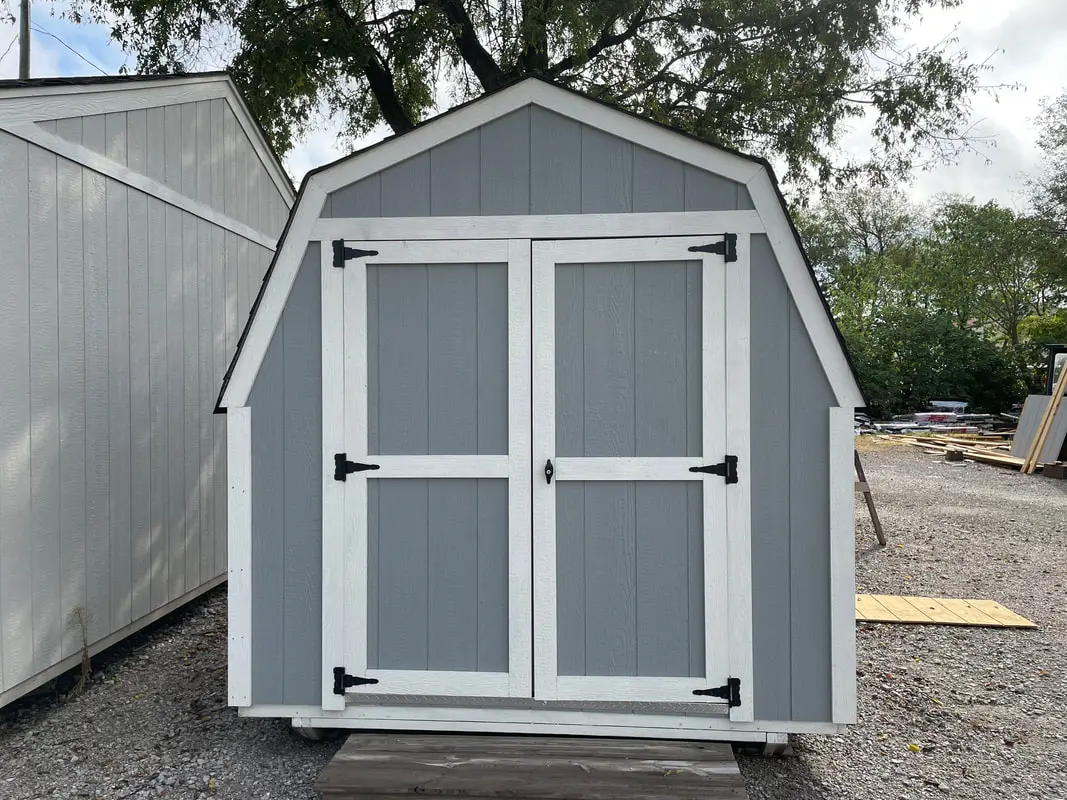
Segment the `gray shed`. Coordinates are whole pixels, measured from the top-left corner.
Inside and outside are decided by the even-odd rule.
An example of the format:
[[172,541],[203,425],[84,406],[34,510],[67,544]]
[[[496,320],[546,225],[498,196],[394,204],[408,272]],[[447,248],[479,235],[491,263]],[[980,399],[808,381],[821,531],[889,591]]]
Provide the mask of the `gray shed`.
[[297,726],[546,733],[765,741],[792,732],[833,732],[855,719],[852,414],[864,401],[766,162],[719,148],[540,80],[527,78],[308,175],[219,398],[227,415],[230,468],[229,700],[245,716],[290,717]]
[[293,187],[231,81],[224,73],[172,77],[78,78],[0,81],[0,707],[79,663],[85,647],[94,654],[226,579],[226,479],[224,418],[211,416],[219,384],[294,198]]

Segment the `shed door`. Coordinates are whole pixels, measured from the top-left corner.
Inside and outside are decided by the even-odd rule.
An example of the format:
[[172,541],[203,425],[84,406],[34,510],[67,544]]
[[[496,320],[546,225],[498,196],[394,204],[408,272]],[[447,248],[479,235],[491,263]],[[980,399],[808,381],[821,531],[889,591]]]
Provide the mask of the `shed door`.
[[473,696],[531,696],[532,660],[530,640],[530,444],[529,242],[487,241],[345,242],[365,254],[349,260],[344,269],[344,434],[347,461],[375,467],[346,474],[344,542],[356,552],[344,561],[358,566],[345,575],[347,673],[379,682],[351,687],[349,693]]
[[[726,275],[723,255],[689,250],[722,241],[721,237],[545,241],[533,242],[534,484],[535,695],[538,699],[723,703],[723,699],[693,693],[726,684],[730,676],[727,573],[727,495],[732,489],[724,477],[690,470],[724,462],[727,450]],[[543,471],[551,461],[551,482]]]

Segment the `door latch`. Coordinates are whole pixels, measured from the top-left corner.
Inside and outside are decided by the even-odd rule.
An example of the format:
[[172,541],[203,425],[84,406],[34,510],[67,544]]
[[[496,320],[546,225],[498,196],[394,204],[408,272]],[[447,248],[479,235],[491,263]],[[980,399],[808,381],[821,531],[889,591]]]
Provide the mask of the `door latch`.
[[546,480],[546,483],[551,484],[553,476],[555,471],[552,463],[550,459],[548,459],[544,468],[544,472]]

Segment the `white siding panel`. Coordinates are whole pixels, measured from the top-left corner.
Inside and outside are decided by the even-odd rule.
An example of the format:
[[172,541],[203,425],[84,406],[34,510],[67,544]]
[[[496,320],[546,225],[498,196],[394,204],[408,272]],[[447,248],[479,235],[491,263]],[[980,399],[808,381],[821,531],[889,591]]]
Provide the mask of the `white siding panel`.
[[[212,334],[214,366],[211,400],[213,408],[229,359],[226,337],[226,318],[225,232],[218,228],[212,228]],[[226,441],[225,414],[212,416],[213,436],[212,440],[213,474],[215,550],[214,555],[214,571],[218,573],[225,571],[228,529],[227,524],[227,489],[225,459]]]
[[149,352],[150,486],[151,492],[150,547],[152,568],[150,586],[151,608],[157,609],[169,601],[169,541],[170,535],[168,438],[169,434],[168,351],[168,310],[166,208],[162,201],[148,197],[148,240],[151,257],[148,263],[149,319]]
[[182,185],[182,140],[181,107],[177,105],[164,107],[164,148],[165,152],[164,169],[164,184],[180,192]]
[[225,179],[223,200],[225,213],[230,217],[238,218],[237,207],[237,178],[238,174],[236,149],[237,121],[227,105],[223,111],[223,122],[224,126],[222,144]]
[[165,182],[166,174],[166,137],[164,132],[166,123],[164,109],[160,107],[147,109],[146,113],[147,135],[147,150],[146,173],[150,178],[159,182]]
[[168,418],[168,480],[169,600],[175,599],[185,592],[185,524],[184,379],[184,319],[183,298],[184,280],[182,264],[182,211],[168,205],[166,212],[167,336],[168,369],[167,374]]
[[32,559],[21,567],[32,569],[32,586],[34,669],[44,669],[61,656],[63,622],[60,595],[59,480],[58,277],[57,212],[57,160],[55,155],[35,147],[29,147],[30,334],[29,339],[31,412],[30,427],[32,504],[31,511]]
[[198,384],[196,389],[198,432],[197,487],[199,502],[199,575],[202,582],[213,576],[214,546],[213,538],[214,533],[212,462],[212,431],[210,418],[212,406],[211,389],[214,383],[211,335],[212,315],[212,291],[210,246],[211,242],[210,224],[200,220],[197,224],[198,352]]
[[212,162],[211,155],[214,149],[210,136],[211,132],[210,116],[211,106],[211,101],[201,101],[196,104],[196,146],[197,192],[196,199],[208,205],[212,203],[213,188],[212,183]]
[[55,122],[55,133],[63,138],[75,143],[80,144],[82,140],[82,117],[74,117],[76,118],[62,119]]
[[132,169],[142,174],[148,174],[147,167],[147,111],[142,109],[126,112],[127,122],[127,165]]
[[[94,641],[110,632],[111,597],[110,528],[110,457],[108,295],[106,179],[97,173],[83,169],[84,203],[84,262],[86,369],[86,496],[87,600],[90,640]],[[99,133],[88,117],[83,125],[86,144],[103,146],[102,118]]]
[[[152,548],[151,479],[151,447],[152,433],[150,403],[151,352],[149,275],[148,198],[141,192],[129,191],[129,296],[130,328],[129,332],[131,455],[130,469],[131,485],[131,574],[132,578],[131,617],[136,620],[151,611]],[[133,161],[135,122],[131,111],[130,126],[130,154]]]
[[25,566],[31,562],[30,485],[30,387],[28,310],[30,305],[29,254],[28,145],[0,131],[0,196],[6,198],[4,214],[0,218],[0,284],[0,374],[8,380],[0,407],[0,643],[0,687],[10,687],[33,673],[31,574]]
[[58,234],[59,256],[58,292],[59,312],[59,419],[60,465],[59,470],[61,608],[66,621],[63,632],[62,656],[66,657],[80,651],[82,644],[79,627],[69,622],[73,609],[86,607],[86,452],[85,363],[84,273],[83,256],[83,179],[81,166],[64,159],[58,159]]
[[187,197],[194,198],[198,197],[197,172],[197,155],[196,148],[197,140],[196,131],[197,115],[195,103],[185,103],[180,106],[181,128],[181,182],[180,189]]
[[120,164],[126,165],[128,160],[127,151],[127,116],[126,112],[107,113],[104,118],[105,130],[105,145],[103,154]]
[[132,584],[131,565],[132,536],[131,523],[131,450],[132,446],[130,382],[130,296],[128,187],[109,179],[106,185],[107,240],[107,300],[109,450],[110,523],[110,555],[111,625],[108,632],[131,623]]
[[200,467],[199,444],[200,429],[199,410],[199,317],[198,276],[198,230],[196,218],[189,214],[183,214],[183,257],[182,261],[183,287],[182,295],[184,364],[183,373],[183,396],[184,422],[183,426],[184,470],[185,562],[185,591],[190,591],[200,585],[200,516],[199,479]]
[[207,200],[216,210],[225,211],[225,188],[224,184],[225,170],[225,127],[224,123],[226,106],[226,101],[222,99],[214,99],[209,102],[210,127],[209,136],[211,146],[209,150],[210,155],[211,193]]

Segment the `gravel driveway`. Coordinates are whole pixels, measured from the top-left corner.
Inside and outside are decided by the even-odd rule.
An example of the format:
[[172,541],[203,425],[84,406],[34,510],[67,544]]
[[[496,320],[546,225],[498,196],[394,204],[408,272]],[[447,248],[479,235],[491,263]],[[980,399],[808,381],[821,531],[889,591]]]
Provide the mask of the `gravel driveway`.
[[[1039,631],[1023,631],[868,625],[858,631],[860,723],[842,737],[794,737],[795,759],[740,758],[752,798],[861,798],[1067,798],[1067,483],[971,463],[951,464],[912,448],[890,447],[863,455],[891,546],[878,549],[862,503],[857,508],[857,578],[860,591],[993,598],[1042,625]],[[46,698],[0,712],[0,798],[256,798],[315,798],[309,786],[340,743],[308,743],[293,734],[285,721],[241,720],[225,704],[225,589],[221,589],[95,662],[96,672],[85,694],[73,699]]]

